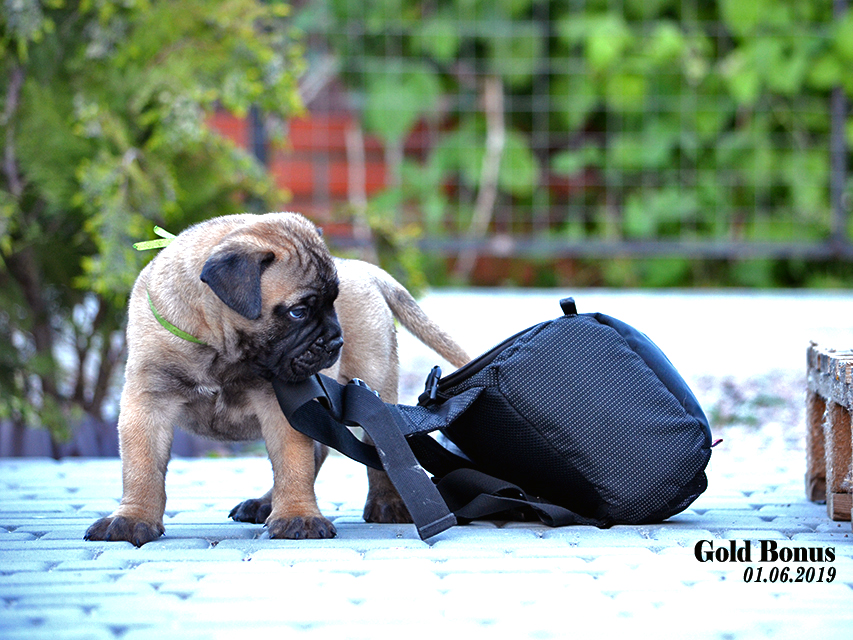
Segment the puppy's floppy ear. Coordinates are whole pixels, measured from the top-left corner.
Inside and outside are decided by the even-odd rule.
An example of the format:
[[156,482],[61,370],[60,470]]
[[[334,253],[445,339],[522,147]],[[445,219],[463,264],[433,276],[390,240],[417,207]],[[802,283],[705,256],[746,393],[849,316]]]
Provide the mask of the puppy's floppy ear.
[[200,277],[227,306],[246,318],[254,320],[261,316],[262,306],[260,278],[264,268],[269,265],[275,256],[273,252],[235,249],[216,253],[208,259],[203,268]]

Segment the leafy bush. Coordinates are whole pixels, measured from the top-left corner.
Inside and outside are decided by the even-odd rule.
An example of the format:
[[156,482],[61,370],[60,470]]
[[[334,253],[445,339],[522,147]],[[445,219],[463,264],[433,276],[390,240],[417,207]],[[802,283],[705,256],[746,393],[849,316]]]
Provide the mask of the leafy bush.
[[[483,166],[489,141],[488,110],[482,105],[485,79],[498,77],[504,94],[504,132],[491,229],[496,232],[533,233],[573,239],[751,241],[825,241],[832,231],[829,191],[829,93],[836,85],[853,94],[853,81],[847,70],[853,61],[853,11],[835,20],[831,0],[711,0],[703,3],[668,0],[437,0],[388,0],[366,3],[330,0],[302,8],[304,28],[327,39],[362,110],[364,126],[392,147],[400,147],[416,122],[426,123],[434,142],[423,156],[401,159],[393,185],[405,207],[387,215],[410,217],[431,234],[460,234],[470,227],[479,193],[486,188]],[[772,276],[751,280],[773,285]]]
[[282,117],[301,108],[296,83],[302,64],[300,44],[291,37],[286,5],[242,0],[226,3],[209,0],[125,0],[21,0],[0,5],[0,145],[4,150],[0,179],[0,420],[49,428],[56,441],[68,436],[68,425],[84,413],[101,420],[109,410],[112,377],[122,356],[124,307],[133,281],[149,256],[133,251],[132,242],[149,238],[155,223],[177,231],[201,219],[242,210],[247,200],[278,202],[281,198],[257,162],[205,126],[205,118],[218,104],[242,114],[254,103]]

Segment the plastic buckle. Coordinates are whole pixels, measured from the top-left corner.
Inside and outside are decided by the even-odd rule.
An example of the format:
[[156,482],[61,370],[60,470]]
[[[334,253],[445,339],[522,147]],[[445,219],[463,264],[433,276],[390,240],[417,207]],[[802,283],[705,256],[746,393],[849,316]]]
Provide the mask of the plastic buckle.
[[437,398],[439,382],[441,378],[441,368],[435,365],[428,375],[426,379],[424,392],[418,397],[418,404],[421,406],[428,406],[436,401]]
[[359,378],[353,378],[350,382],[350,384],[366,389],[372,393],[378,398],[380,398],[379,392],[371,388],[366,382]]

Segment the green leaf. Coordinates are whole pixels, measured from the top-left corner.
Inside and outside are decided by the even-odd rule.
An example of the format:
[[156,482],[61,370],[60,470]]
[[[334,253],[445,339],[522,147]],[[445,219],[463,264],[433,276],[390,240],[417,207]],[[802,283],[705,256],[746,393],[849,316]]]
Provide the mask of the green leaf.
[[538,185],[539,171],[538,163],[529,146],[526,136],[516,131],[508,131],[507,133],[499,175],[499,187],[515,196],[529,196]]
[[735,100],[741,105],[753,105],[758,99],[761,88],[761,78],[759,69],[755,67],[753,57],[749,51],[738,50],[731,53],[728,58],[723,61],[723,76],[727,83],[728,89]]
[[658,65],[680,60],[685,51],[686,43],[684,35],[675,23],[668,21],[662,21],[656,25],[652,34],[645,46],[650,58]]
[[833,46],[836,53],[847,63],[853,62],[853,11],[848,10],[841,19],[835,22],[833,30]]
[[370,74],[365,87],[367,92],[364,111],[364,121],[367,129],[378,134],[387,142],[395,142],[400,140],[409,132],[419,119],[433,111],[440,95],[440,85],[437,75],[425,66],[418,66],[402,71]]
[[449,11],[424,18],[413,32],[412,37],[413,48],[417,51],[431,56],[441,63],[450,63],[456,57],[462,42],[462,37],[458,20]]
[[660,170],[665,169],[671,166],[673,149],[679,141],[681,130],[672,123],[662,119],[651,120],[647,128],[640,132],[632,133],[625,133],[614,136],[606,152],[607,169],[611,171],[637,171]]
[[606,14],[589,22],[585,40],[585,51],[588,63],[593,71],[601,72],[606,71],[617,65],[624,57],[633,40],[633,34],[623,18],[617,14]]
[[811,87],[821,90],[827,90],[837,86],[845,74],[842,65],[837,56],[829,53],[825,53],[813,61],[808,71],[808,81]]
[[474,115],[463,120],[457,129],[443,136],[431,155],[430,162],[434,163],[441,175],[448,175],[459,174],[463,181],[470,187],[476,187],[479,181],[482,161],[485,151],[485,126],[480,115]]
[[627,73],[617,73],[607,78],[606,82],[605,95],[609,106],[616,111],[628,112],[641,110],[644,106],[647,92],[647,79],[642,75]]
[[626,0],[626,9],[632,14],[643,19],[648,19],[660,15],[667,7],[673,5],[672,0]]
[[679,235],[683,226],[694,220],[698,210],[698,203],[695,195],[692,191],[678,187],[666,187],[660,189],[631,194],[626,201],[624,209],[624,232],[628,237],[647,238]]
[[550,98],[559,117],[571,132],[583,127],[588,118],[597,106],[600,100],[597,86],[592,81],[587,74],[567,74],[558,76],[552,81]]
[[571,176],[579,173],[590,166],[596,166],[600,164],[603,156],[600,148],[592,145],[588,145],[576,150],[564,151],[557,154],[552,158],[551,164],[551,168],[555,173],[567,175]]
[[747,36],[756,30],[773,10],[773,0],[720,0],[720,9],[724,23],[738,36]]
[[540,27],[531,22],[504,22],[487,39],[490,71],[502,76],[505,82],[511,87],[520,87],[530,82],[538,68],[543,64],[542,58],[544,51],[544,38]]

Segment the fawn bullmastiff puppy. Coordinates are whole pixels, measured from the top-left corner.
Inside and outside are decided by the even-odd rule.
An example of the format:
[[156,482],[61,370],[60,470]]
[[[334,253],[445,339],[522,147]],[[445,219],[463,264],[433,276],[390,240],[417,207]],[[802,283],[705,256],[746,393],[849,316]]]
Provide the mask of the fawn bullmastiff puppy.
[[[128,355],[118,423],[124,492],[118,509],[88,527],[86,540],[124,540],[140,546],[164,534],[165,477],[175,425],[218,441],[265,440],[273,472],[273,487],[265,496],[240,503],[230,514],[236,520],[265,523],[271,538],[327,538],[336,535],[335,526],[318,511],[313,484],[326,450],[289,426],[277,403],[270,380],[300,381],[320,371],[343,382],[361,377],[388,402],[397,402],[398,368],[395,317],[418,338],[457,367],[469,360],[463,349],[429,319],[405,289],[383,270],[362,261],[333,259],[314,224],[296,213],[227,215],[200,223],[181,233],[142,270],[132,290],[128,311],[127,341]],[[385,474],[371,469],[364,518],[372,522],[410,522],[407,510]]]

